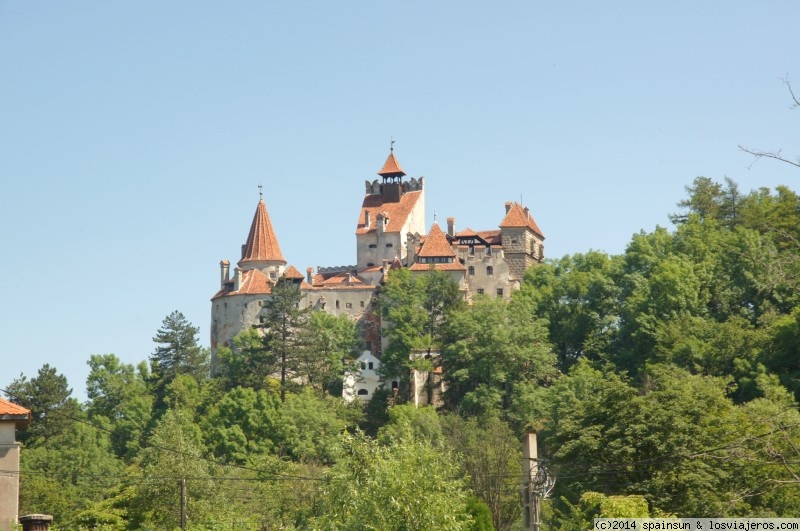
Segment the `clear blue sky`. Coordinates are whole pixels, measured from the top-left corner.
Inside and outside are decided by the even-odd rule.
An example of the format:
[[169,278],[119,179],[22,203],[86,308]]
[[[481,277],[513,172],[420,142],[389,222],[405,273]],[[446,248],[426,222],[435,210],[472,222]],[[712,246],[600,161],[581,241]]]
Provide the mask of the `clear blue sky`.
[[736,148],[740,144],[798,155],[799,110],[792,111],[782,76],[794,76],[800,89],[800,4],[795,1],[555,2],[406,1],[402,2],[17,1],[0,0],[0,244],[1,386],[23,373],[31,377],[46,362],[65,374],[79,399],[85,397],[86,360],[94,353],[114,353],[131,364],[148,358],[153,349],[152,337],[166,315],[178,308],[200,329],[201,342],[207,346],[211,297],[218,288],[220,258],[236,261],[257,203],[259,181],[286,259],[298,268],[355,263],[355,225],[364,187],[384,163],[392,136],[399,161],[410,176],[426,176],[427,223],[453,215],[459,228],[492,229],[502,220],[504,201],[523,199],[546,235],[545,252],[551,258],[594,249],[621,254],[633,233],[669,224],[667,217],[696,175],[735,179],[743,190],[786,184],[797,190],[800,171],[783,163],[753,160]]

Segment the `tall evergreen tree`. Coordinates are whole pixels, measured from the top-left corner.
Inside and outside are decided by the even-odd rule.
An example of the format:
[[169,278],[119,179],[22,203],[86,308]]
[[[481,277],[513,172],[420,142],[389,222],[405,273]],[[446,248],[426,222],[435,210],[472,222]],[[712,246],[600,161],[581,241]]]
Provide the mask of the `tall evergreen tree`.
[[184,374],[192,376],[199,382],[207,378],[209,370],[209,356],[207,351],[198,345],[197,336],[199,329],[191,324],[182,313],[176,310],[164,319],[153,340],[157,345],[154,352],[150,357],[153,388],[157,403],[157,409],[163,409],[166,387],[179,375]]
[[17,435],[20,441],[31,447],[42,444],[48,439],[64,432],[74,421],[80,410],[78,402],[71,397],[72,389],[68,387],[67,379],[64,375],[58,374],[55,368],[46,363],[39,370],[37,376],[29,380],[23,374],[7,386],[6,393],[10,400],[30,410],[32,417],[31,426]]
[[306,327],[310,313],[310,308],[300,308],[300,301],[302,297],[299,286],[290,280],[281,277],[272,288],[272,293],[265,305],[266,311],[265,324],[265,345],[273,354],[280,376],[280,386],[281,402],[285,401],[287,388],[291,378],[297,376],[297,365],[301,353],[302,337],[300,331]]

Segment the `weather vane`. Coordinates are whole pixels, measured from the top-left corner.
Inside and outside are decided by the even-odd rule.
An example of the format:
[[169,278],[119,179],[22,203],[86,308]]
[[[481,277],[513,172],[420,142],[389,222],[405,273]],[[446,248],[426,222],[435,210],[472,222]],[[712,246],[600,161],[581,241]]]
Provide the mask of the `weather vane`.
[[259,193],[260,199],[263,199],[263,190],[262,182],[260,181],[258,186],[259,190]]
[[396,141],[392,138],[394,137],[390,137],[390,151],[394,152],[393,151],[393,146],[395,142]]

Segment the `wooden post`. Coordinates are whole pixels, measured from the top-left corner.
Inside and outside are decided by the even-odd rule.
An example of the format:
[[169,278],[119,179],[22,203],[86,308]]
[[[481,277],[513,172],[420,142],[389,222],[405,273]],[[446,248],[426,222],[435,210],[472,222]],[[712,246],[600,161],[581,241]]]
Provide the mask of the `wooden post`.
[[186,531],[186,480],[182,479],[179,483],[180,489],[180,525],[181,531]]
[[523,439],[523,474],[521,487],[521,492],[523,508],[524,529],[527,531],[539,531],[540,526],[539,517],[539,493],[536,492],[535,483],[538,473],[538,450],[536,432],[527,432]]

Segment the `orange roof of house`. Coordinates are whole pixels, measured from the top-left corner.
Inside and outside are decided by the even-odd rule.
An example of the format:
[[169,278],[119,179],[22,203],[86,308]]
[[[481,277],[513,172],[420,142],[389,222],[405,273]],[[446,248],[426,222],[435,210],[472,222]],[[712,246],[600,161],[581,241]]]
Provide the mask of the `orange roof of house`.
[[402,176],[406,175],[396,158],[392,150],[387,158],[387,159],[382,168],[377,174],[385,177],[394,176]]
[[544,236],[527,208],[515,202],[510,204],[509,209],[505,217],[499,226],[502,228],[528,228],[544,239]]
[[263,199],[259,201],[251,226],[242,259],[237,263],[241,266],[249,262],[266,261],[276,261],[285,264],[286,262],[283,257]]
[[[388,215],[389,222],[384,232],[400,232],[417,202],[421,196],[422,191],[411,191],[403,194],[399,202],[393,203],[389,202],[385,203],[381,194],[371,194],[365,196],[360,212],[356,230],[356,234],[366,234],[375,231],[377,226],[379,213],[384,212]],[[365,214],[366,210],[370,212],[371,225],[367,229]]]
[[455,253],[445,234],[436,222],[434,222],[418,254],[421,257],[454,257]]
[[14,420],[18,427],[25,427],[31,421],[31,411],[10,401],[0,398],[0,420]]
[[241,282],[239,291],[234,291],[235,281],[233,278],[227,284],[213,296],[212,300],[225,296],[252,294],[262,295],[271,293],[272,289],[272,284],[267,276],[257,269],[251,269],[241,271]]
[[461,264],[457,259],[453,263],[416,263],[409,267],[409,270],[414,271],[427,271],[432,268],[441,271],[466,271],[466,267]]
[[288,279],[305,279],[305,276],[298,270],[294,266],[290,266],[285,269],[283,276]]

